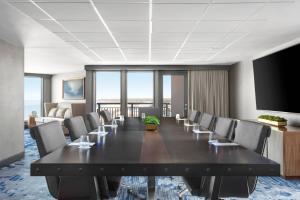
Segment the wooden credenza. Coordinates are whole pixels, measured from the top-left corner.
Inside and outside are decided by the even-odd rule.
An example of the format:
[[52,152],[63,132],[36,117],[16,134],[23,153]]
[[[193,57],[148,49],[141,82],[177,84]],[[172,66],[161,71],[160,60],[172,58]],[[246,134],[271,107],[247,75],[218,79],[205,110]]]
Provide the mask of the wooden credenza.
[[300,128],[298,127],[287,126],[283,128],[272,127],[271,135],[268,139],[267,145],[266,147],[265,156],[281,164],[281,175],[285,178],[300,178]]

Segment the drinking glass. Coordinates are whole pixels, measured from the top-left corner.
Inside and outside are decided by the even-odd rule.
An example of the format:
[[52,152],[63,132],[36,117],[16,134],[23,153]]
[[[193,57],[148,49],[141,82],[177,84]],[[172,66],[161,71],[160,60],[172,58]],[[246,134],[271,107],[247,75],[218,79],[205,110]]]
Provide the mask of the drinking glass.
[[211,132],[210,134],[209,132],[209,142],[208,140],[209,143],[216,142],[219,140],[215,139],[216,137],[215,136],[215,132]]
[[178,114],[177,113],[175,117],[177,121],[179,118],[180,120],[180,115]]
[[121,122],[124,121],[124,115],[120,115],[119,118]]
[[199,132],[200,128],[199,124],[198,123],[194,123],[193,126],[193,132]]
[[100,125],[99,127],[98,125],[98,133],[105,133],[105,129],[104,125]]
[[185,126],[189,125],[189,120],[187,119],[184,120],[184,125],[187,125]]
[[79,148],[90,148],[89,143],[89,139],[88,135],[81,135],[80,138]]
[[112,125],[113,127],[117,127],[118,126],[117,121],[118,120],[114,119],[112,121]]
[[141,118],[144,120],[146,116],[146,114],[145,113],[141,113]]

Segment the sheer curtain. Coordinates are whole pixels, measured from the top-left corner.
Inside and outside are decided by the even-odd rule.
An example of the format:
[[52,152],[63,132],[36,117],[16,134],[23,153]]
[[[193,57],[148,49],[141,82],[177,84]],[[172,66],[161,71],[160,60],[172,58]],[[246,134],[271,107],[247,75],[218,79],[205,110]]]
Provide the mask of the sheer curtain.
[[224,70],[204,70],[202,71],[189,71],[188,75],[189,95],[188,94],[189,109],[194,110],[198,110],[201,112],[205,112],[219,116],[228,117],[229,113],[229,100],[228,77],[228,71]]

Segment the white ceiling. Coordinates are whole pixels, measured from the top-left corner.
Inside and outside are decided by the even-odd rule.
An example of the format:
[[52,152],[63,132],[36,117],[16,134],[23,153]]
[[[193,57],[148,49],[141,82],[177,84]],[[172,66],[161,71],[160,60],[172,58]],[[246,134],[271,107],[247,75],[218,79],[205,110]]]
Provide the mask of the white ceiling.
[[[118,63],[142,64],[146,63],[161,64],[169,63],[178,64],[204,64],[233,63],[284,43],[300,37],[300,0],[7,0],[10,4],[34,19],[66,42],[79,50],[91,59],[93,63],[107,63],[111,64]],[[60,49],[59,54],[65,51]],[[39,54],[40,60],[44,57]],[[49,52],[55,53],[56,49]]]

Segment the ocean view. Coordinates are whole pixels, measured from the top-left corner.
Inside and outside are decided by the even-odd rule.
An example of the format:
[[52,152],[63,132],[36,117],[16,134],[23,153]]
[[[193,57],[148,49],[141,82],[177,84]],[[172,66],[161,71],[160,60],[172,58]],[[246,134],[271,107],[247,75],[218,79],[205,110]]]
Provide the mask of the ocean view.
[[28,119],[29,115],[31,115],[32,111],[36,111],[38,116],[40,116],[41,112],[41,108],[40,101],[38,100],[25,100],[24,103],[24,120]]

